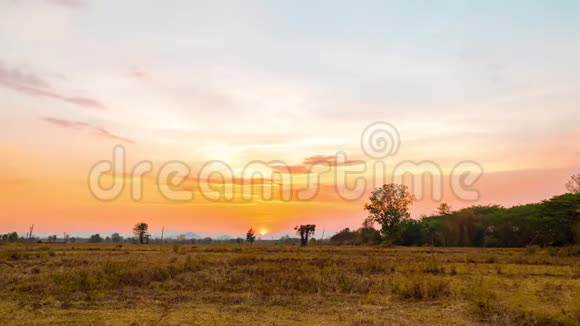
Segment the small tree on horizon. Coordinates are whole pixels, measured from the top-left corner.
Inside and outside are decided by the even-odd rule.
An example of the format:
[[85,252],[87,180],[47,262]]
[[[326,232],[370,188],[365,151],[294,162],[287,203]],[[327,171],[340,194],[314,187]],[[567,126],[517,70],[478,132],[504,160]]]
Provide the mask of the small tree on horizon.
[[251,228],[247,231],[246,236],[246,242],[249,242],[250,244],[254,242],[256,237],[255,236],[255,232],[253,228]]
[[571,180],[570,180],[566,183],[566,187],[569,192],[575,194],[576,194],[580,193],[580,172],[579,174],[573,175],[571,176]]
[[381,233],[389,240],[395,240],[401,228],[402,223],[410,218],[409,208],[416,199],[414,195],[409,192],[407,187],[403,185],[393,184],[386,184],[374,190],[369,198],[370,202],[365,204],[364,209],[370,213],[367,219],[370,222],[375,222],[381,225]]
[[101,236],[99,235],[101,234],[93,234],[95,235],[91,235],[89,239],[89,243],[101,243],[103,240]]
[[147,235],[148,228],[148,224],[143,222],[138,222],[133,228],[133,234],[138,237],[140,245],[144,243],[145,236]]
[[297,235],[299,235],[301,240],[301,246],[305,246],[308,244],[308,240],[309,236],[313,235],[315,231],[316,225],[312,224],[306,224],[308,225],[303,225],[297,226],[294,228],[296,231]]
[[113,243],[117,243],[122,242],[123,239],[122,238],[119,233],[113,233],[110,238],[111,238],[111,239]]
[[440,215],[447,215],[451,214],[452,211],[450,206],[447,203],[443,202],[437,208],[437,213]]

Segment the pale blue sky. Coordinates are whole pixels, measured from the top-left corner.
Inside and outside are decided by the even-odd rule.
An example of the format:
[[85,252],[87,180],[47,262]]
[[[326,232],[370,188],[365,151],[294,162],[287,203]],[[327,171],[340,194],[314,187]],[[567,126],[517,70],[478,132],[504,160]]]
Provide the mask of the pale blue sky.
[[[552,144],[564,135],[567,139],[578,133],[580,90],[580,1],[178,1],[4,0],[0,13],[0,59],[5,71],[18,71],[40,77],[58,91],[96,99],[107,107],[107,111],[73,110],[59,100],[26,96],[6,87],[0,88],[2,117],[19,121],[48,117],[93,123],[134,139],[169,129],[185,133],[206,134],[273,135],[290,139],[270,151],[289,152],[304,143],[327,144],[311,152],[330,150],[337,145],[356,146],[358,133],[366,124],[379,119],[393,122],[408,140],[416,142],[409,155],[415,157],[427,150],[430,156],[448,157],[447,147],[462,148],[480,160],[493,162],[492,143],[507,139],[513,148],[540,143],[528,151],[545,156],[541,142]],[[4,137],[23,140],[18,131],[4,130]],[[570,153],[562,165],[569,167],[576,158]],[[187,146],[198,148],[197,142],[188,139]],[[565,149],[574,153],[572,142]],[[255,145],[251,138],[245,146]]]

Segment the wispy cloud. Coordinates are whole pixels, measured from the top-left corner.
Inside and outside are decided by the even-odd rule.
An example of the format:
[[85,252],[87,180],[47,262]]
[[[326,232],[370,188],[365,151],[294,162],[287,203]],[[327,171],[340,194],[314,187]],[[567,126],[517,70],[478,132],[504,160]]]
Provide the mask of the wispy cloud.
[[94,135],[115,140],[124,142],[129,143],[136,143],[132,139],[117,135],[101,127],[97,127],[85,122],[67,120],[49,117],[45,117],[40,119],[52,125],[63,128],[81,130],[86,130],[92,132]]
[[82,122],[65,120],[61,119],[54,118],[48,117],[42,118],[43,122],[44,121],[60,127],[65,128],[78,129],[82,129],[88,127],[90,127],[88,123]]
[[355,165],[364,164],[364,161],[356,160],[342,161],[338,161],[336,156],[332,155],[317,155],[315,156],[307,157],[303,160],[302,164],[292,165],[270,165],[269,167],[274,171],[285,174],[310,174],[313,166],[320,165],[324,165],[330,167],[348,166]]
[[190,177],[186,179],[186,182],[199,184],[200,183],[214,184],[223,185],[262,185],[279,184],[278,182],[274,182],[273,180],[261,177],[249,178],[244,178],[236,177],[230,178],[210,177],[206,179],[200,179],[196,177]]
[[31,96],[42,97],[46,97],[60,100],[73,105],[88,109],[102,111],[106,110],[106,107],[101,103],[94,99],[83,97],[63,95],[53,90],[47,81],[33,73],[20,70],[22,69],[5,67],[0,61],[0,86],[6,88]]
[[357,165],[364,164],[364,162],[359,160],[341,161],[337,161],[337,157],[333,155],[315,155],[317,156],[308,157],[303,160],[303,165],[308,165],[327,164],[332,167]]

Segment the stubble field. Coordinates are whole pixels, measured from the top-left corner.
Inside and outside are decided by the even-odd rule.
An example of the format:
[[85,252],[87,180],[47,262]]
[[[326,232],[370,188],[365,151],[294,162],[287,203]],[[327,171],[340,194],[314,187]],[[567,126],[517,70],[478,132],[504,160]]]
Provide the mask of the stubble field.
[[4,324],[187,325],[430,325],[580,325],[580,261],[577,248],[543,249],[411,248],[355,247],[323,245],[305,247],[274,245],[186,245],[172,246],[115,244],[0,244],[0,323]]

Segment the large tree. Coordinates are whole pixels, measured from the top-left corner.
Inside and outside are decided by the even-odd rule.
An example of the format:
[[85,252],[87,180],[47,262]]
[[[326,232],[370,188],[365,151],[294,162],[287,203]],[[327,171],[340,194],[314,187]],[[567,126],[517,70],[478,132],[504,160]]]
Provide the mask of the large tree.
[[415,200],[415,196],[411,194],[406,186],[395,184],[386,184],[374,190],[369,198],[369,202],[365,204],[364,208],[369,212],[369,216],[367,217],[367,221],[376,223],[381,226],[381,233],[389,240],[395,240],[401,228],[402,223],[410,218],[409,208]]
[[147,235],[148,228],[148,224],[143,222],[138,222],[133,228],[133,234],[139,238],[140,245],[144,243],[145,236]]
[[306,246],[308,243],[309,236],[313,235],[315,231],[316,225],[312,224],[306,224],[308,225],[303,225],[297,226],[294,228],[301,239],[301,246]]

